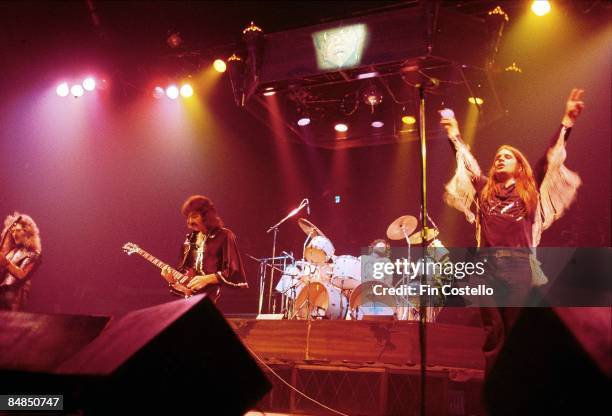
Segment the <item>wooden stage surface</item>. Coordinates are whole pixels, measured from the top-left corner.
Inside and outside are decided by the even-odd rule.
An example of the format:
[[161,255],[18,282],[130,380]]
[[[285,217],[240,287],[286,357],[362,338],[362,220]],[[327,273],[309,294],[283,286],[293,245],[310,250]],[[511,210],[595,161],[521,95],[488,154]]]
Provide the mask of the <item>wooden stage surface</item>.
[[[298,320],[276,320],[228,319],[235,331],[249,348],[264,360],[292,362],[348,363],[372,365],[386,365],[414,367],[420,363],[418,322],[409,321],[365,321],[319,320],[309,322]],[[447,324],[430,323],[426,324],[427,366],[481,370],[485,367],[481,349],[483,338],[483,329],[478,327]]]

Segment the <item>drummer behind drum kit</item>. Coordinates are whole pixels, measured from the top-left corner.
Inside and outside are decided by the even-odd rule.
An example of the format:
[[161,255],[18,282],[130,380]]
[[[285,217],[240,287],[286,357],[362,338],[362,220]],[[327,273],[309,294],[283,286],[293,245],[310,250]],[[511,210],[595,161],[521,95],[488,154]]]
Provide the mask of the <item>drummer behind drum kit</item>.
[[[367,319],[371,317],[393,319],[418,319],[418,302],[397,298],[391,295],[375,295],[373,289],[376,284],[387,288],[393,285],[392,279],[374,280],[371,271],[373,262],[392,262],[389,258],[379,256],[374,253],[357,258],[351,255],[335,256],[335,249],[330,239],[318,228],[308,220],[300,218],[297,223],[307,236],[303,249],[303,259],[290,262],[285,264],[275,290],[282,295],[283,315],[289,319]],[[415,217],[403,216],[394,221],[387,230],[387,238],[395,240],[407,238],[409,244],[421,244],[421,233],[417,232],[411,235],[416,229],[417,221]],[[438,229],[432,229],[428,236],[429,246],[448,252],[436,238],[438,234]],[[434,321],[437,310],[429,311],[428,321]],[[406,282],[403,278],[396,286]],[[364,276],[362,280],[362,260]]]

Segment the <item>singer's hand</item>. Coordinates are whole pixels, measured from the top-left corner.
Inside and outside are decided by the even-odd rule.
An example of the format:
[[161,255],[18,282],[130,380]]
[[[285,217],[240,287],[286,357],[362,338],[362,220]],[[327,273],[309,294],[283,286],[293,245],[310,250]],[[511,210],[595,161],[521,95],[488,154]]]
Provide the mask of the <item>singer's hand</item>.
[[571,92],[566,103],[566,107],[562,122],[564,126],[569,127],[573,126],[573,125],[581,113],[584,107],[584,103],[581,97],[584,91],[583,89],[574,88]]
[[[442,117],[440,123],[445,129],[449,138],[457,138],[460,134],[457,120],[452,112],[448,114],[446,110],[442,110],[439,112]],[[452,115],[452,117],[448,116]]]

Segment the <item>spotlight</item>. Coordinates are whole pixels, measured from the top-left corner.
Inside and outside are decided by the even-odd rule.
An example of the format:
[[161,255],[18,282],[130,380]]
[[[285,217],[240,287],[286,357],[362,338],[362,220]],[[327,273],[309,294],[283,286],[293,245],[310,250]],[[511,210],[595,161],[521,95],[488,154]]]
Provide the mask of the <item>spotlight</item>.
[[373,107],[380,104],[383,100],[383,96],[379,89],[373,84],[371,84],[365,88],[362,94],[362,98],[364,103]]
[[402,121],[403,123],[408,125],[412,125],[416,123],[416,118],[413,116],[406,115],[408,116],[402,116]]
[[379,75],[379,73],[377,72],[366,72],[368,73],[364,73],[357,75],[357,79],[364,79],[373,78]]
[[70,91],[67,83],[65,82],[63,82],[56,87],[56,92],[58,96],[63,97],[67,96],[68,95]]
[[262,94],[265,96],[271,96],[275,94],[277,92],[275,92],[273,87],[270,87],[266,88],[264,93]]
[[309,125],[311,121],[309,117],[301,117],[303,118],[298,119],[297,124],[302,127]]
[[156,99],[161,99],[165,94],[165,92],[163,88],[159,86],[156,86],[153,91],[153,97]]
[[216,71],[220,73],[222,73],[226,71],[227,67],[226,62],[221,59],[217,59],[213,62],[213,66]]
[[83,87],[81,85],[77,84],[74,84],[70,89],[71,94],[76,98],[82,96],[84,93]]
[[193,94],[193,89],[190,84],[185,84],[181,86],[180,91],[180,95],[185,98],[188,98],[192,96]]
[[534,14],[538,16],[543,16],[549,13],[551,9],[551,6],[549,1],[541,0],[537,0],[532,2],[531,9]]
[[84,79],[82,83],[83,88],[87,91],[93,91],[96,87],[96,83],[95,79],[91,77],[88,77]]
[[485,102],[484,101],[482,98],[478,97],[470,97],[469,96],[468,101],[471,104],[477,105],[481,105]]
[[173,49],[179,47],[183,42],[183,40],[179,32],[175,32],[170,34],[166,40],[167,44]]
[[376,128],[380,128],[384,126],[384,122],[380,121],[373,121],[371,124],[372,127]]
[[178,98],[179,94],[179,90],[175,85],[171,85],[166,89],[166,93],[167,97],[174,100],[174,99]]
[[341,123],[337,123],[334,127],[334,129],[338,132],[344,132],[348,131],[348,126],[345,124]]

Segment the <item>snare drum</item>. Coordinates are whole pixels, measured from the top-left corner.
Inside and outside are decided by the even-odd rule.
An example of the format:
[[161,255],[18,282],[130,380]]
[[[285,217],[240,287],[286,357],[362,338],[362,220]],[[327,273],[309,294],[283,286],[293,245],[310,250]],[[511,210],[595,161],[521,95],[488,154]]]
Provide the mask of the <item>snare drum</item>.
[[296,315],[297,319],[307,319],[310,313],[311,318],[319,319],[325,318],[330,319],[344,319],[348,309],[348,299],[342,294],[341,290],[331,285],[318,282],[311,282],[303,287],[299,293],[295,302]]
[[337,256],[334,262],[331,283],[338,288],[352,290],[356,288],[361,282],[361,260],[355,257],[348,255]]
[[369,317],[383,317],[393,319],[397,308],[397,302],[394,296],[388,294],[382,295],[382,288],[390,288],[384,282],[377,280],[371,280],[362,283],[352,292],[349,303],[350,311],[352,319],[360,320]]
[[305,249],[304,256],[305,259],[313,263],[319,264],[327,262],[333,255],[335,250],[333,245],[330,240],[323,236],[320,235],[313,238]]

